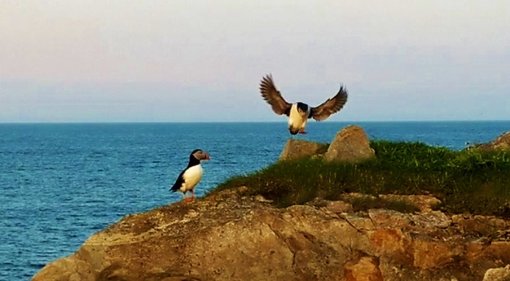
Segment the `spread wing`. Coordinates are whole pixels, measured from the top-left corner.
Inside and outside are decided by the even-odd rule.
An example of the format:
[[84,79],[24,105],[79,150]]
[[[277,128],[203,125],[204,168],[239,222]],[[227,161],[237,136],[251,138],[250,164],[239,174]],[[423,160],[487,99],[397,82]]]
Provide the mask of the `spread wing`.
[[347,101],[348,94],[346,89],[341,85],[339,92],[333,97],[327,100],[320,105],[316,107],[312,107],[309,117],[313,117],[315,120],[320,121],[327,119],[330,115],[340,111]]
[[261,80],[260,87],[260,91],[262,96],[266,102],[270,104],[274,112],[279,115],[285,114],[285,115],[289,116],[291,104],[286,101],[285,100],[275,86],[271,75],[267,75]]

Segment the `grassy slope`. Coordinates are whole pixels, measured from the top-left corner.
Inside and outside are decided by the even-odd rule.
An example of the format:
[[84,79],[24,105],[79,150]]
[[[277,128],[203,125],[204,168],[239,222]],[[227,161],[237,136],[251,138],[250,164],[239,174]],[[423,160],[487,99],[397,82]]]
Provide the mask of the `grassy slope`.
[[220,190],[244,185],[249,186],[251,194],[261,194],[274,201],[280,207],[304,203],[318,197],[332,200],[338,199],[341,194],[347,192],[358,192],[375,195],[380,194],[433,194],[443,201],[442,209],[452,213],[461,213],[490,214],[502,216],[510,216],[510,152],[451,151],[445,148],[428,146],[421,143],[375,141],[370,144],[376,151],[376,159],[357,164],[328,163],[319,159],[308,159],[278,162],[264,169],[249,175],[234,177],[221,184],[216,190]]

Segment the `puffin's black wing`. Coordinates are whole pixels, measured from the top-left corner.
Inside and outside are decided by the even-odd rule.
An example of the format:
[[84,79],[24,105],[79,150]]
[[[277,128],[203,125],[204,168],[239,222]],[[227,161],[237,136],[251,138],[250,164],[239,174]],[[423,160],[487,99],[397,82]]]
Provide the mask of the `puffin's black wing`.
[[271,75],[266,75],[261,81],[260,85],[260,89],[262,97],[271,105],[272,109],[276,114],[280,115],[284,114],[289,116],[291,107],[291,104],[286,101],[281,95],[279,91],[276,88],[273,82]]
[[346,89],[341,85],[339,92],[333,97],[329,99],[320,105],[316,107],[312,107],[310,113],[309,118],[313,118],[318,121],[324,120],[334,113],[338,112],[344,106],[347,101],[348,94]]
[[179,191],[179,190],[184,182],[184,178],[183,175],[185,171],[184,169],[179,175],[176,180],[176,181],[173,186],[172,186],[170,190],[173,192]]

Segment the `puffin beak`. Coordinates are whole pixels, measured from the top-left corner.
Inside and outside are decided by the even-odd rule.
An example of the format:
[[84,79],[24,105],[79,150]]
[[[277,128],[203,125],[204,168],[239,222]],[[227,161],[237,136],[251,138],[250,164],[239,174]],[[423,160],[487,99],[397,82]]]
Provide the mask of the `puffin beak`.
[[206,152],[204,152],[203,155],[204,158],[202,159],[206,160],[210,160],[210,157],[208,153]]
[[290,134],[295,135],[300,131],[298,130],[296,130],[292,128],[289,128],[289,130]]

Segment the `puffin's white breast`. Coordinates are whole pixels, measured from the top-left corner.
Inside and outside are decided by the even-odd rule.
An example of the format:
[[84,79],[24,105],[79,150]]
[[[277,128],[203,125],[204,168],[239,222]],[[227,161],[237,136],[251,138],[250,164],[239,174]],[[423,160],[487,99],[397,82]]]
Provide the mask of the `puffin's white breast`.
[[186,170],[183,175],[184,182],[181,187],[180,189],[183,193],[184,192],[191,190],[199,183],[202,177],[203,173],[203,169],[200,164],[191,167]]
[[298,108],[296,104],[292,104],[290,111],[288,122],[288,125],[294,128],[302,128],[306,124],[307,118],[302,115],[298,110]]

